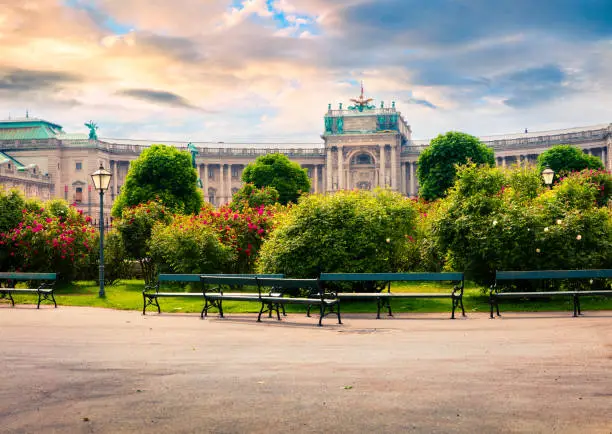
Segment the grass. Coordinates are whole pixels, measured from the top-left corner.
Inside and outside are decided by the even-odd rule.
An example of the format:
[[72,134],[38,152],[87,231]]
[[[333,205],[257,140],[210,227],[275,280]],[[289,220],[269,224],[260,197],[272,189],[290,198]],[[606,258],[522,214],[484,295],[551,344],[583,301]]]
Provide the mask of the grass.
[[[58,305],[99,307],[126,310],[141,310],[143,305],[142,291],[144,284],[142,280],[124,280],[118,284],[105,287],[106,298],[98,298],[99,287],[92,281],[81,281],[66,285],[58,286],[55,293]],[[514,299],[500,302],[500,310],[505,311],[573,311],[572,300],[567,297],[553,297],[549,299],[540,299],[527,301]],[[391,301],[393,312],[436,312],[451,313],[451,299],[416,299],[395,299]],[[480,287],[467,281],[464,293],[464,306],[467,312],[489,312],[488,297]],[[174,312],[199,313],[203,306],[203,299],[183,298],[160,298],[159,301],[162,311],[168,313]],[[393,292],[450,292],[450,286],[442,283],[418,282],[405,282],[392,285]],[[376,313],[376,301],[342,301],[342,311],[346,313]],[[581,310],[612,310],[612,298],[598,297],[581,297]],[[254,313],[259,311],[259,304],[251,302],[223,302],[224,311],[228,313]],[[17,304],[29,303],[34,305],[37,299],[35,295],[18,295],[14,297]],[[305,306],[289,305],[285,307],[288,312],[305,312]],[[165,288],[164,290],[186,291],[178,286]],[[200,289],[196,287],[191,291],[196,292]],[[155,311],[150,306],[149,311]]]

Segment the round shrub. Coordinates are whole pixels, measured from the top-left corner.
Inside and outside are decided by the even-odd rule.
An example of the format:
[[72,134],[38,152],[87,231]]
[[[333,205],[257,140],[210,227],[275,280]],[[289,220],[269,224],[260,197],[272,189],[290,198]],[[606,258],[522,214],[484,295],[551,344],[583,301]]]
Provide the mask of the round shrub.
[[176,216],[171,224],[167,225],[159,224],[154,227],[149,244],[150,253],[153,260],[164,271],[187,274],[208,273],[222,273],[230,268],[230,263],[235,259],[231,248],[222,244],[218,238],[218,234],[210,225],[204,224],[202,220],[196,217]]
[[316,278],[320,272],[393,272],[402,268],[401,259],[405,252],[408,237],[414,235],[416,212],[413,201],[386,190],[379,190],[375,192],[357,191],[345,191],[330,195],[312,195],[302,198],[299,204],[289,209],[287,213],[279,218],[277,226],[262,246],[257,270],[267,273],[283,273],[289,277]]

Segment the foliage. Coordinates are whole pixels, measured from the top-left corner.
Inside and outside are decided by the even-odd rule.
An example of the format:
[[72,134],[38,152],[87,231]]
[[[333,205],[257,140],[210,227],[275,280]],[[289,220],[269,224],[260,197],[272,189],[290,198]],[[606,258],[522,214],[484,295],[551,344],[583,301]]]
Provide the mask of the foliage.
[[279,202],[284,205],[290,202],[296,202],[301,195],[310,191],[310,181],[307,175],[306,169],[302,169],[299,164],[291,161],[285,155],[276,153],[264,155],[259,157],[245,168],[242,175],[242,181],[246,183],[251,183],[256,187],[260,188],[265,187],[273,187],[278,191],[279,197]]
[[233,210],[238,211],[242,211],[247,208],[257,208],[261,206],[266,206],[273,205],[279,201],[279,192],[273,187],[265,186],[260,188],[256,187],[251,183],[248,183],[243,185],[241,189],[236,192],[233,196],[232,201],[228,206]]
[[276,228],[262,246],[257,270],[268,273],[281,273],[293,277],[317,277],[320,272],[393,272],[403,268],[402,260],[406,255],[406,245],[414,234],[416,211],[414,202],[390,191],[378,190],[374,192],[360,191],[345,191],[330,195],[306,195],[280,219]]
[[197,173],[193,167],[190,154],[179,150],[171,146],[159,145],[153,145],[142,152],[138,159],[131,163],[125,182],[120,194],[113,205],[112,213],[113,217],[121,217],[124,208],[155,200],[163,203],[169,211],[178,213],[193,214],[198,212],[203,202],[201,191],[197,187]]
[[476,137],[460,132],[447,132],[445,135],[440,135],[432,140],[430,145],[419,155],[417,174],[420,186],[419,195],[428,201],[446,196],[446,191],[454,184],[456,177],[456,165],[465,164],[470,161],[476,164],[486,164],[493,167],[495,163],[493,150],[489,148]]
[[0,232],[6,232],[16,227],[20,222],[23,216],[22,211],[25,205],[25,199],[22,193],[16,189],[12,189],[7,192],[2,188],[0,188]]
[[87,266],[88,254],[95,246],[96,230],[90,225],[91,219],[83,216],[81,211],[69,207],[67,215],[61,218],[53,215],[47,210],[40,208],[34,211],[29,211],[25,207],[22,211],[22,219],[16,227],[6,232],[0,233],[0,244],[4,249],[7,255],[2,261],[2,270],[11,269],[17,271],[46,272],[54,272],[59,273],[59,279],[63,281],[72,281],[77,275],[79,270]]
[[136,206],[123,209],[122,216],[115,224],[115,227],[120,234],[127,253],[128,257],[136,260],[140,263],[146,284],[152,284],[155,278],[155,265],[150,256],[149,251],[149,241],[154,226],[158,223],[168,224],[171,220],[171,216],[167,211],[164,205],[155,201],[150,201]]
[[[130,274],[131,265],[120,233],[116,230],[112,230],[104,235],[104,279],[105,285],[115,285],[119,280],[128,278]],[[91,250],[89,267],[82,279],[93,280],[99,283],[99,248]],[[96,234],[95,246],[99,246],[99,233]]]
[[[601,170],[586,169],[580,172],[571,173],[566,177],[570,179],[576,179],[581,184],[589,183],[595,187],[594,198],[598,206],[606,206],[612,198],[612,173]],[[565,177],[560,180],[566,179]]]
[[219,239],[219,234],[211,224],[203,224],[203,220],[195,216],[176,216],[170,225],[156,225],[153,230],[150,245],[151,256],[155,263],[159,265],[162,270],[177,273],[193,274],[202,273],[222,273],[230,269],[231,263],[234,259],[233,250],[221,243]]
[[570,145],[558,145],[550,148],[538,156],[537,163],[539,172],[542,172],[546,167],[550,167],[555,173],[555,181],[571,172],[580,171],[585,169],[604,170],[603,162],[597,157],[586,154],[578,147]]
[[[446,268],[464,271],[467,278],[487,286],[493,281],[495,270],[571,269],[584,268],[610,268],[612,264],[612,213],[609,209],[597,207],[595,200],[598,190],[596,185],[577,176],[567,178],[551,190],[539,189],[540,194],[534,198],[534,174],[505,172],[495,168],[480,167],[470,164],[459,169],[457,182],[447,197],[441,201],[439,212],[432,225],[432,235],[436,241],[439,250],[446,253]],[[526,182],[517,182],[518,178]]]

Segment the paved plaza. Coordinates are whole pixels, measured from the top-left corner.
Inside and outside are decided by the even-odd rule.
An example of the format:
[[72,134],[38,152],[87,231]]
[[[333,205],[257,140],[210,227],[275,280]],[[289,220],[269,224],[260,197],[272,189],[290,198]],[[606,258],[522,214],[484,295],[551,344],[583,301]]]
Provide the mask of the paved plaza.
[[551,432],[612,433],[612,312],[588,312],[584,318],[573,319],[570,313],[508,313],[501,319],[489,320],[484,313],[470,314],[469,319],[449,320],[446,314],[400,314],[397,318],[376,320],[370,315],[347,315],[340,327],[329,318],[322,329],[315,326],[317,320],[293,313],[280,323],[272,319],[258,325],[253,314],[201,320],[195,315],[166,314],[142,316],[139,312],[70,307],[44,308],[0,306],[0,328],[2,332],[0,384],[0,433],[170,433],[179,432],[246,433],[295,432],[377,433],[392,432],[486,433],[497,432]]

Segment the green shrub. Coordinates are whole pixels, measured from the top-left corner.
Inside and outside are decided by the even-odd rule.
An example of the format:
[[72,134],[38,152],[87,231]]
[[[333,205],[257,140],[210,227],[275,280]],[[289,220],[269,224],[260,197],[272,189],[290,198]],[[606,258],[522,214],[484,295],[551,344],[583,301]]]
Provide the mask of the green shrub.
[[280,217],[276,227],[262,246],[257,270],[268,273],[281,273],[294,277],[317,277],[320,272],[389,272],[401,270],[405,265],[402,260],[406,253],[407,236],[414,236],[416,212],[414,202],[398,194],[383,190],[374,192],[356,191],[339,192],[333,195],[311,195],[303,198],[284,215]]
[[218,238],[218,234],[212,226],[203,224],[201,220],[195,217],[176,216],[170,225],[159,224],[154,227],[149,244],[151,255],[155,263],[159,265],[161,270],[170,272],[190,274],[205,273],[223,273],[229,270],[232,262],[235,258],[230,247],[223,245]]
[[250,183],[247,183],[233,195],[232,200],[228,207],[235,211],[242,211],[247,208],[256,209],[262,206],[269,206],[273,205],[279,201],[279,192],[273,187],[266,186],[259,188]]
[[159,223],[166,224],[170,223],[172,218],[161,203],[152,201],[132,207],[127,207],[122,210],[122,218],[115,222],[115,227],[120,234],[128,256],[130,258],[136,260],[140,263],[144,279],[146,284],[152,284],[156,276],[155,263],[152,261],[149,250],[149,242],[152,232],[154,226]]
[[[551,190],[535,189],[535,177],[518,169],[514,172],[504,172],[498,169],[468,165],[459,168],[457,182],[446,199],[441,201],[439,212],[432,225],[432,233],[440,250],[446,253],[446,268],[465,272],[467,278],[487,286],[493,281],[496,270],[570,269],[584,268],[610,268],[612,264],[612,212],[607,208],[597,206],[596,197],[598,189],[595,184],[578,176],[567,177]],[[541,194],[533,198],[535,190]]]

